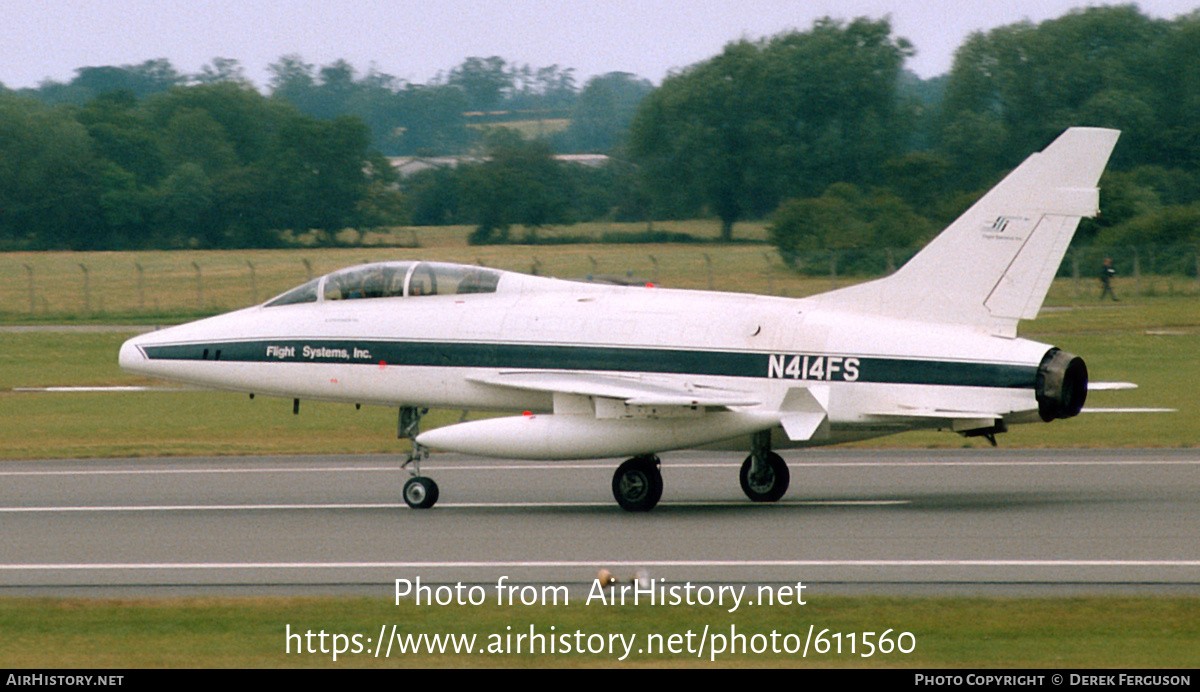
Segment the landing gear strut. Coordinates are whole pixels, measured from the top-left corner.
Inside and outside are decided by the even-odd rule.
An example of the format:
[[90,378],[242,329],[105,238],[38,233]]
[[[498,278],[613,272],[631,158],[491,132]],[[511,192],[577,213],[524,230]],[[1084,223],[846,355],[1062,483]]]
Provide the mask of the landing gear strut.
[[436,483],[430,478],[422,476],[420,472],[420,461],[428,456],[428,450],[416,443],[415,438],[419,432],[419,424],[421,417],[429,410],[413,407],[399,407],[398,438],[412,440],[412,448],[401,468],[406,470],[411,463],[411,476],[404,485],[402,495],[407,505],[415,509],[425,509],[433,507],[439,497],[439,489]]
[[631,458],[620,465],[614,474],[612,482],[612,488],[615,499],[623,509],[633,512],[642,512],[651,510],[658,502],[662,495],[663,483],[659,467],[659,458],[652,454]]
[[776,502],[786,493],[790,480],[790,475],[785,462],[780,456],[770,450],[770,430],[753,434],[751,453],[743,463],[739,476],[741,486],[744,492],[753,502]]

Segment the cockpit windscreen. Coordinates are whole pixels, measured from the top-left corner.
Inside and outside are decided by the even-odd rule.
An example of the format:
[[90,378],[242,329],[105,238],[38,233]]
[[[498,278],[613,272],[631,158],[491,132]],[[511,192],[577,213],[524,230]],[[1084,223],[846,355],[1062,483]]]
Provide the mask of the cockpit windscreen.
[[385,262],[347,268],[310,281],[268,302],[267,307],[311,302],[376,298],[471,294],[496,292],[502,272],[480,267],[439,263]]

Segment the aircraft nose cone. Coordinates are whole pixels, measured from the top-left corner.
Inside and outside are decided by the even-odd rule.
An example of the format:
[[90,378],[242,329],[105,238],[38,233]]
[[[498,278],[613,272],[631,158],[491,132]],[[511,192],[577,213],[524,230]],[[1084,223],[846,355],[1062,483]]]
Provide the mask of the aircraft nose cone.
[[146,358],[137,345],[138,337],[134,337],[124,342],[119,351],[119,364],[122,369],[135,372],[140,371],[142,365],[146,362]]

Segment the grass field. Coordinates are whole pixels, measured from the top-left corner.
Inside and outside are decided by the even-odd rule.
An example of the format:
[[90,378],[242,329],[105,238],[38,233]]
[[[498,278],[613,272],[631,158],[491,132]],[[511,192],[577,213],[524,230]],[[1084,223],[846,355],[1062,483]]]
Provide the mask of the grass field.
[[[117,385],[150,383],[122,372],[116,365],[116,351],[127,333],[23,333],[2,335],[6,346],[0,355],[0,459],[90,457],[328,453],[400,453],[407,447],[395,438],[396,410],[304,401],[299,416],[292,415],[290,400],[213,392],[51,393],[13,392],[14,388],[81,385]],[[1138,390],[1092,393],[1088,404],[1100,407],[1144,406],[1178,408],[1177,414],[1090,414],[1046,425],[1017,426],[999,439],[1003,446],[1036,447],[1191,447],[1200,444],[1200,405],[1193,393],[1200,376],[1196,331],[1174,328],[1167,335],[1133,330],[1103,333],[1057,332],[1037,336],[1084,356],[1095,379],[1138,382]],[[979,439],[967,440],[951,433],[911,433],[865,442],[857,446],[929,448],[987,445]],[[458,421],[460,412],[434,412],[425,422],[426,428]]]
[[[745,291],[797,296],[828,289],[829,279],[807,279],[787,270],[771,246],[758,244],[735,245],[685,244],[680,245],[582,244],[471,247],[466,242],[470,227],[399,229],[387,236],[374,235],[366,240],[388,245],[341,249],[301,249],[262,251],[203,251],[0,253],[0,324],[51,322],[143,322],[221,312],[261,302],[311,278],[350,265],[382,260],[420,259],[468,263],[562,278],[581,278],[591,275],[632,276],[674,287]],[[644,232],[646,224],[581,224],[568,227],[541,229],[539,236],[599,237],[603,234]],[[703,240],[715,240],[720,230],[715,222],[655,222],[654,229],[684,234]],[[738,238],[758,241],[766,237],[762,223],[738,226]]]
[[[53,668],[382,667],[413,666],[496,667],[694,666],[887,668],[1197,668],[1200,663],[1200,598],[970,598],[808,597],[807,605],[727,612],[717,607],[587,606],[581,600],[565,606],[419,606],[407,600],[395,605],[387,598],[280,598],[117,600],[91,599],[1,599],[0,609],[0,668]],[[451,653],[410,656],[374,657],[365,643],[394,624],[398,635],[476,634],[476,650],[534,626],[536,632],[637,635],[633,647],[652,645],[619,661],[620,653]],[[291,632],[362,634],[360,654],[344,653],[333,661],[331,639],[326,638],[326,653],[299,653],[297,639],[286,653],[288,626]],[[867,655],[858,637],[853,654],[846,636],[838,654],[833,634],[875,632],[874,645],[889,628],[892,643],[905,631],[904,650]],[[710,633],[726,636],[726,646],[711,637],[702,656],[696,654],[706,624]],[[812,625],[814,637],[806,658],[800,650]],[[747,635],[744,653],[728,635]],[[825,630],[826,648],[819,654],[815,636]],[[680,634],[680,644],[672,654],[667,637]],[[661,654],[648,635],[661,635]],[[773,651],[767,637],[778,632]],[[693,633],[689,652],[687,632]]]
[[[155,384],[120,371],[115,357],[121,342],[135,332],[53,332],[4,332],[0,361],[0,459],[86,457],[300,453],[399,453],[406,449],[395,437],[395,410],[304,401],[299,417],[291,414],[291,401],[214,392],[82,393],[26,393],[13,389],[58,386]],[[1019,426],[1000,438],[1004,446],[1045,447],[1192,447],[1200,443],[1200,404],[1193,393],[1200,380],[1200,300],[1186,296],[1131,296],[1121,303],[1080,302],[1061,306],[1071,292],[1070,280],[1055,285],[1057,308],[1045,311],[1041,319],[1023,324],[1023,334],[1084,356],[1094,380],[1137,382],[1137,391],[1093,392],[1088,405],[1099,407],[1163,407],[1179,409],[1173,414],[1090,414],[1048,425]],[[859,446],[956,447],[987,444],[946,433],[910,433],[863,443]],[[460,412],[435,412],[426,422],[427,427],[458,421]],[[112,417],[114,407],[125,415]]]
[[[530,625],[594,632],[674,633],[735,625],[747,632],[803,632],[810,625],[846,633],[891,628],[915,633],[918,648],[910,655],[878,656],[727,655],[717,662],[731,666],[1046,667],[1197,667],[1200,663],[1200,599],[1098,597],[1053,599],[820,597],[798,612],[778,608],[731,616],[714,609],[558,608],[548,610],[439,608],[435,618],[408,602],[394,607],[388,598],[102,599],[0,599],[0,666],[25,668],[116,667],[600,666],[614,664],[609,657],[581,655],[563,657],[435,655],[391,660],[284,653],[284,627],[376,635],[385,623],[406,632],[487,634]],[[512,248],[469,248],[453,228],[444,237],[417,231],[421,248],[223,253],[117,253],[0,255],[0,324],[178,322],[195,315],[248,305],[333,268],[370,260],[417,257],[482,264],[562,276],[630,272],[666,285],[799,296],[829,289],[830,279],[798,277],[784,269],[765,246],[568,245]],[[400,453],[394,409],[303,402],[300,416],[292,416],[290,401],[210,392],[86,393],[33,393],[12,391],[26,386],[148,384],[116,367],[117,348],[134,331],[0,331],[0,459],[301,453]],[[1140,290],[1118,283],[1122,303],[1098,303],[1091,282],[1056,281],[1040,319],[1022,324],[1022,334],[1078,353],[1087,360],[1093,379],[1137,382],[1136,391],[1093,393],[1089,406],[1172,406],[1178,413],[1154,415],[1088,415],[1047,425],[1020,426],[999,439],[1007,447],[1190,447],[1200,444],[1200,409],[1195,392],[1200,381],[1200,305],[1194,280],[1144,277]],[[987,445],[946,433],[912,433],[864,443],[869,446],[950,447]],[[646,666],[712,665],[689,655],[636,655],[621,665]],[[433,425],[457,421],[459,412],[435,412],[426,422]]]
[[[870,277],[803,276],[787,268],[767,240],[764,223],[738,223],[734,236],[746,244],[716,244],[720,224],[709,221],[654,222],[652,229],[694,237],[698,242],[681,244],[585,243],[472,247],[466,243],[471,227],[404,228],[367,235],[365,247],[334,249],[299,249],[260,251],[197,251],[0,253],[0,324],[75,323],[138,323],[175,322],[256,304],[316,276],[347,266],[379,260],[423,259],[485,265],[504,269],[572,279],[604,275],[636,278],[675,288],[708,289],[799,297],[860,281]],[[1200,282],[1193,278],[1147,276],[1117,280],[1117,291],[1126,298],[1200,298]],[[599,238],[605,234],[630,235],[648,230],[646,224],[588,223],[539,230],[539,237]],[[1091,305],[1098,288],[1094,279],[1057,281],[1046,302],[1051,306]]]

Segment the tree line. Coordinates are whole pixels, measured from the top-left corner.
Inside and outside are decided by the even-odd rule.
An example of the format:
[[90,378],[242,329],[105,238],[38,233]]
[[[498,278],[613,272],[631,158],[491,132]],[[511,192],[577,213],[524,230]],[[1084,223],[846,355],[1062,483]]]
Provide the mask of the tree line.
[[[361,74],[343,60],[320,68],[288,55],[271,65],[269,91],[261,95],[236,61],[216,59],[195,75],[181,75],[164,59],[123,67],[80,68],[74,81],[14,92],[0,89],[0,248],[220,247],[285,245],[302,233],[328,243],[343,226],[472,224],[475,243],[536,239],[538,227],[588,220],[717,217],[728,241],[742,219],[771,219],[773,241],[790,263],[814,251],[919,245],[1030,152],[1041,149],[1069,125],[1116,127],[1124,133],[1102,182],[1102,215],[1080,227],[1078,241],[1113,245],[1197,243],[1200,235],[1200,12],[1164,21],[1130,6],[1084,8],[1041,23],[1022,22],[971,35],[958,49],[950,73],[925,81],[903,68],[915,49],[883,20],[818,20],[807,30],[729,43],[720,54],[671,74],[657,87],[633,75],[612,72],[579,85],[571,68],[513,65],[498,57],[470,59],[423,85],[407,83],[373,69]],[[469,155],[463,162],[399,180],[382,155]],[[603,152],[613,156],[603,169],[587,169],[560,162],[554,153]],[[515,123],[524,120],[566,122],[537,138],[518,136]],[[528,229],[519,239],[509,232],[514,225]]]
[[[499,57],[471,57],[425,84],[407,82],[371,67],[363,74],[344,59],[319,67],[292,53],[268,65],[267,93],[272,101],[289,104],[303,114],[325,120],[347,115],[361,120],[369,130],[372,149],[387,156],[464,154],[480,145],[480,123],[524,119],[569,121],[569,127],[553,135],[552,147],[559,152],[608,152],[617,145],[641,98],[654,88],[650,82],[628,73],[614,72],[592,78],[580,87],[571,68],[511,64]],[[179,73],[167,59],[155,59],[132,65],[79,68],[70,83],[47,81],[35,89],[23,89],[13,92],[44,104],[82,107],[94,98],[125,93],[140,101],[175,89],[230,84],[254,90],[239,60],[216,58],[195,74]]]
[[1102,184],[1101,216],[1082,225],[1078,242],[1109,244],[1193,244],[1200,241],[1200,94],[1200,11],[1168,21],[1147,17],[1134,6],[1084,8],[1038,24],[1024,22],[971,35],[956,53],[951,73],[922,83],[903,71],[903,63],[913,46],[892,34],[887,20],[817,21],[809,31],[729,44],[721,54],[668,78],[641,104],[628,141],[657,214],[704,209],[721,219],[727,239],[736,220],[771,217],[773,240],[786,260],[795,261],[808,252],[870,247],[902,248],[922,243],[1030,153],[1042,149],[1069,126],[1114,127],[1124,132]]
[[313,119],[236,84],[218,84],[174,89],[139,101],[130,92],[104,94],[79,107],[54,108],[10,94],[0,94],[0,247],[16,249],[70,249],[272,247],[288,244],[287,229],[311,229],[324,238],[348,225],[389,219],[390,187],[396,176],[384,158],[368,152],[368,134],[362,122],[346,116],[328,120]]

